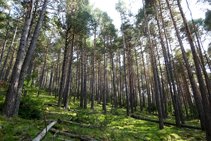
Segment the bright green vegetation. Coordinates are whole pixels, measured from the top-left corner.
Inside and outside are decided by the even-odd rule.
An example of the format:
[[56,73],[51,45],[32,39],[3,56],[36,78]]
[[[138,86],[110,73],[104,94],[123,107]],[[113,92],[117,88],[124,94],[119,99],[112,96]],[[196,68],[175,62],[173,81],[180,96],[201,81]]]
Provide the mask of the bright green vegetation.
[[[101,128],[86,128],[71,124],[62,124],[56,123],[52,129],[54,129],[80,135],[84,137],[90,137],[97,140],[114,140],[118,141],[141,140],[144,138],[147,140],[156,140],[154,141],[163,140],[205,140],[205,132],[200,130],[186,129],[184,128],[180,129],[174,126],[165,126],[164,130],[159,130],[158,123],[151,122],[132,118],[125,115],[126,112],[125,109],[112,110],[112,105],[108,104],[107,106],[108,110],[108,114],[104,116],[102,109],[102,105],[98,105],[95,102],[95,112],[90,109],[90,104],[88,104],[88,109],[84,110],[79,107],[79,100],[74,104],[70,98],[70,111],[66,110],[64,115],[64,109],[62,108],[43,105],[44,112],[46,116],[46,120],[51,121],[56,121],[59,119],[67,121],[80,123],[86,125],[97,126]],[[20,140],[25,141],[31,140],[37,136],[45,127],[43,112],[41,112],[42,116],[39,120],[35,119],[31,120],[25,119],[19,117],[7,118],[3,116],[0,116],[0,125],[2,129],[0,129],[0,141],[16,141]],[[32,103],[37,105],[31,105],[36,107],[38,111],[42,111],[42,104],[57,104],[58,98],[51,97],[46,93],[42,93],[38,99],[37,94],[33,92],[30,96]],[[49,141],[53,139],[55,141],[59,138],[73,140],[66,136],[59,135],[54,138],[52,133],[48,132],[43,140]],[[148,114],[147,112],[136,112],[135,114],[148,118],[158,120],[157,116]],[[0,98],[0,108],[2,108],[5,97],[1,91]],[[200,126],[196,120],[187,121],[188,125]],[[170,122],[174,122],[174,117],[169,117],[166,121]]]

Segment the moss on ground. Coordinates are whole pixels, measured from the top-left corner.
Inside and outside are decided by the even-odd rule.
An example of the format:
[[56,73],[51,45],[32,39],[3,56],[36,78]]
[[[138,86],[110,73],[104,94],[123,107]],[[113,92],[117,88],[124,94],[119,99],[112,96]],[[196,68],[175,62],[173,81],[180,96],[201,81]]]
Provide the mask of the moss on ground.
[[[200,130],[186,129],[184,128],[180,129],[174,126],[165,126],[164,130],[160,130],[157,123],[141,120],[139,120],[126,116],[126,110],[124,109],[112,110],[112,105],[108,103],[107,108],[108,114],[104,116],[102,109],[102,105],[100,105],[95,102],[95,112],[99,112],[94,114],[94,110],[90,109],[90,104],[88,104],[89,109],[84,110],[79,107],[79,99],[74,104],[70,98],[70,111],[65,110],[65,114],[63,108],[49,106],[45,105],[43,106],[45,115],[47,120],[53,121],[57,121],[59,119],[67,121],[75,122],[91,126],[100,126],[100,128],[84,128],[77,125],[69,124],[60,124],[58,123],[53,126],[54,129],[80,135],[84,137],[91,137],[95,139],[100,141],[105,140],[120,141],[140,140],[140,141],[144,139],[149,140],[159,141],[160,140],[164,141],[177,140],[188,140],[192,141],[197,140],[205,140],[205,132]],[[44,116],[38,120],[29,120],[23,119],[19,117],[7,118],[0,115],[0,141],[26,141],[31,140],[37,136],[45,127]],[[46,103],[51,104],[57,104],[58,98],[52,97],[47,94],[49,93],[42,93],[38,98],[36,93],[32,93],[30,97],[35,100],[39,100],[42,104]],[[57,141],[58,138],[73,140],[69,137],[57,134],[55,136],[51,133],[49,131],[43,140],[47,141],[52,140]],[[137,115],[148,118],[158,120],[157,116],[149,114],[145,111],[146,112],[135,112]],[[200,126],[197,120],[190,120],[186,122],[189,125]],[[1,109],[5,98],[5,94],[0,94],[0,111]],[[174,122],[174,116],[170,116],[164,121]],[[42,105],[38,106],[42,111]]]

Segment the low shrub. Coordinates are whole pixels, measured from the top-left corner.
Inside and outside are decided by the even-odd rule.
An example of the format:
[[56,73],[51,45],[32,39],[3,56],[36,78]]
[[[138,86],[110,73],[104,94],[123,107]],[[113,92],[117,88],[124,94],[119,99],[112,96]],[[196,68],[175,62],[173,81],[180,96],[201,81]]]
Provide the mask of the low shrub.
[[42,110],[38,108],[41,107],[41,102],[37,100],[34,100],[28,96],[23,96],[20,103],[19,114],[20,117],[26,119],[40,119],[42,115],[41,114],[42,111],[40,111]]

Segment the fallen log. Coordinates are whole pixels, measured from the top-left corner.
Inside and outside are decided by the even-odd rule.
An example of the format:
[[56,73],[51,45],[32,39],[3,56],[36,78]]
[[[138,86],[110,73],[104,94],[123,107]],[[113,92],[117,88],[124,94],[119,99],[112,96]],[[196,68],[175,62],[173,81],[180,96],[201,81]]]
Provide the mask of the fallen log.
[[84,128],[98,128],[100,127],[91,126],[78,123],[74,122],[64,121],[63,119],[63,121],[59,119],[58,120],[57,122],[59,123],[63,123],[76,125]]
[[[133,114],[134,115],[129,116],[136,119],[139,119],[153,122],[159,123],[159,121],[157,120],[150,119],[138,116]],[[202,128],[201,127],[193,126],[182,124],[181,123],[181,127],[185,128],[196,129],[201,130]],[[166,125],[171,125],[176,126],[176,124],[174,123],[167,122],[163,122],[165,126]]]
[[69,137],[74,138],[80,139],[86,141],[98,141],[88,137],[82,137],[79,135],[65,132],[51,129],[49,131],[53,133],[57,133],[57,134],[69,136]]
[[[43,130],[37,137],[32,140],[33,141],[39,141],[47,134],[46,129],[46,128],[44,129]],[[53,121],[55,122],[50,123],[47,127],[47,131],[54,125],[58,122],[57,121]]]

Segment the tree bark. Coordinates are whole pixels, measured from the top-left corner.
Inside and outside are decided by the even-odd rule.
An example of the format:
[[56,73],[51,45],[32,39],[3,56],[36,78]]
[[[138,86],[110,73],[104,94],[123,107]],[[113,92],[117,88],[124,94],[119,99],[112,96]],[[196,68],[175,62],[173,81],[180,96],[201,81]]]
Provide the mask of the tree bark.
[[158,110],[159,118],[159,128],[162,129],[164,128],[163,119],[161,107],[160,100],[159,82],[158,81],[158,73],[156,63],[154,54],[153,50],[152,43],[150,35],[149,25],[148,24],[148,20],[146,14],[145,4],[144,1],[142,1],[143,5],[145,20],[146,20],[145,23],[146,21],[147,31],[148,38],[150,45],[150,52],[153,65],[153,72],[155,84],[156,96],[155,94],[156,98],[156,102]]
[[124,71],[125,79],[125,91],[127,102],[127,116],[131,115],[130,114],[129,108],[130,110],[129,103],[128,88],[127,87],[127,72],[126,67],[127,69],[126,62],[126,54],[125,56],[126,48],[124,36],[124,28],[122,14],[121,16],[121,20],[122,28],[121,26],[123,41],[123,46],[124,50],[123,55]]
[[[178,5],[183,21],[184,24],[186,29],[186,32],[191,49],[193,56],[194,62],[195,64],[197,77],[199,81],[199,87],[201,92],[203,108],[205,117],[205,121],[206,135],[207,140],[211,140],[211,112],[210,105],[207,95],[208,97],[208,93],[205,85],[204,82],[202,75],[200,66],[199,61],[199,59],[196,52],[192,37],[191,36],[190,30],[188,25],[184,14],[179,0],[177,0]],[[202,69],[203,71],[203,68]]]
[[[18,22],[15,28],[15,29],[11,43],[6,57],[2,68],[0,72],[0,76],[1,74],[0,79],[1,80],[2,80],[4,72],[8,59],[13,45],[16,35],[17,29],[18,29],[19,21],[18,19]],[[0,60],[0,64],[1,66],[1,62]]]
[[26,38],[28,34],[29,28],[31,22],[32,12],[33,12],[34,0],[31,0],[29,4],[25,19],[24,27],[23,28],[21,37],[20,42],[19,49],[17,55],[16,60],[11,77],[11,84],[8,89],[6,96],[5,102],[2,111],[2,113],[4,116],[11,117],[14,115],[14,112],[16,100],[16,91],[18,86],[18,82],[21,69],[21,67],[23,60],[24,55],[26,47]]
[[188,72],[188,74],[191,84],[193,91],[194,97],[197,107],[198,112],[200,117],[199,117],[201,121],[201,125],[203,130],[205,129],[205,119],[204,114],[203,107],[199,91],[198,90],[197,85],[195,80],[191,69],[188,61],[184,47],[181,39],[180,34],[178,30],[176,22],[174,17],[168,0],[166,0],[167,5],[170,12],[170,15],[176,32],[176,35],[178,39],[180,47],[182,52],[183,58],[184,59],[186,68]]
[[96,30],[97,30],[95,27],[94,34],[94,50],[93,61],[92,76],[92,87],[91,102],[91,109],[94,109],[94,101],[95,87],[95,57],[96,43]]
[[72,74],[72,66],[73,56],[74,44],[75,40],[75,36],[73,33],[72,38],[72,43],[70,53],[69,61],[69,65],[67,74],[67,78],[66,82],[67,80],[66,84],[63,95],[64,95],[64,104],[65,108],[68,108],[69,102],[69,95],[70,91],[69,93],[70,82]]
[[[84,92],[84,109],[87,109],[87,64],[86,66],[87,62],[87,53],[85,49],[85,53],[84,56],[85,54],[84,61],[84,90],[83,88]],[[85,46],[86,44],[86,37],[85,39]]]
[[[27,72],[29,64],[30,64],[31,58],[35,48],[36,48],[36,44],[39,34],[42,24],[47,7],[48,0],[45,0],[43,4],[42,10],[39,17],[37,24],[35,28],[34,34],[33,36],[29,47],[21,69],[21,72],[19,72],[20,76],[19,77],[19,81],[17,87],[18,85],[17,92],[15,107],[15,115],[18,115],[18,113],[21,97],[23,85]],[[23,56],[25,52],[24,50],[23,54]],[[33,4],[34,2],[34,0],[33,0]],[[25,42],[27,42],[26,40]],[[26,44],[25,45],[26,47]]]

